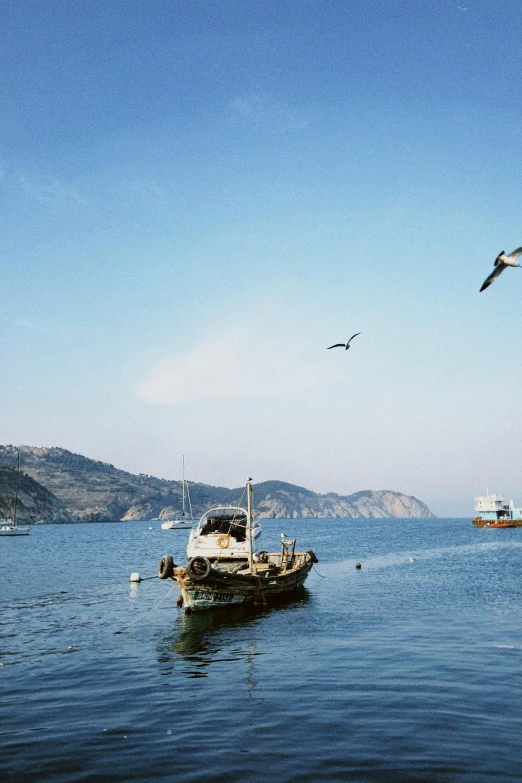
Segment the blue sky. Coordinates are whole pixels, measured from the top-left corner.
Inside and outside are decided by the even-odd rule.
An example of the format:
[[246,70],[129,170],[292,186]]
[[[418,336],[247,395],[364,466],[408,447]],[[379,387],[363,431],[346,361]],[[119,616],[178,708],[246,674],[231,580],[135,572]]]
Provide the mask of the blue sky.
[[[520,2],[368,0],[105,2],[3,0],[0,6],[0,201],[2,220],[0,235],[0,442],[63,447],[132,471],[179,479],[182,452],[190,479],[236,487],[250,474],[257,481],[274,478],[344,495],[362,489],[393,489],[420,497],[439,515],[473,515],[473,496],[490,488],[522,502],[520,390],[522,386],[519,270],[507,270],[487,292],[478,291],[498,252],[522,245],[520,157],[521,135]],[[325,348],[360,331],[349,352]]]

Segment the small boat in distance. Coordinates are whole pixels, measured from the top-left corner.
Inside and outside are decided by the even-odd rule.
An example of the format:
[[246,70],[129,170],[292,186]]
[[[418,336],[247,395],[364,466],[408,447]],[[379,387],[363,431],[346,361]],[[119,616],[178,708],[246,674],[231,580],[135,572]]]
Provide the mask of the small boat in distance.
[[[0,527],[0,536],[13,536],[30,535],[30,527],[25,525],[19,525],[17,521],[17,516],[19,497],[18,499],[19,483],[19,454],[18,452],[17,464],[17,468],[16,472],[17,476],[15,486],[15,494],[13,507],[8,509],[12,516],[12,522],[7,522]],[[9,505],[7,501],[1,505]]]
[[477,527],[486,528],[501,528],[522,527],[522,509],[514,506],[513,500],[506,504],[503,496],[496,494],[489,495],[487,491],[486,496],[475,497],[476,504],[475,509],[477,515],[473,520],[473,525]]
[[[192,526],[194,521],[192,517],[192,510],[188,485],[186,484],[185,477],[185,470],[184,455],[182,455],[182,516],[181,520],[168,520],[162,523],[160,527],[164,530],[190,529]],[[190,520],[186,518],[185,511],[185,490],[186,490],[189,502],[189,506],[191,514]]]
[[177,582],[181,595],[178,603],[188,612],[248,603],[265,605],[275,598],[302,588],[308,574],[318,560],[313,551],[295,552],[296,540],[287,538],[281,533],[281,552],[255,551],[254,544],[260,533],[260,527],[253,522],[252,484],[250,479],[246,483],[247,499],[247,510],[240,506],[216,507],[203,515],[196,529],[192,531],[187,549],[189,559],[186,566],[176,566],[171,556],[165,555],[160,561],[158,575],[162,580],[170,578]]
[[13,536],[30,535],[30,527],[18,525],[18,523],[13,521],[13,523],[8,523],[4,525],[0,526],[0,536]]

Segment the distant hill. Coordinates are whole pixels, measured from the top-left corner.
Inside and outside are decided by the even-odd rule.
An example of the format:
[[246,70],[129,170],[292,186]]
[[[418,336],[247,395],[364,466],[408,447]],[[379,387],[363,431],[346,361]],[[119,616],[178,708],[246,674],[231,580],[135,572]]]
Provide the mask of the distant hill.
[[341,496],[336,493],[319,494],[298,486],[279,481],[268,481],[255,485],[256,509],[258,516],[281,518],[353,518],[357,517],[376,518],[435,518],[427,505],[414,497],[390,490],[374,491],[370,490],[360,491],[347,496]]
[[10,468],[0,465],[0,525],[4,522],[12,522],[16,516],[17,521],[21,523],[27,523],[43,521],[57,523],[74,521],[66,511],[63,503],[42,485],[29,476]]
[[[60,448],[0,446],[0,468],[4,477],[4,485],[0,487],[0,501],[12,494],[17,472],[13,470],[19,453],[21,474],[24,481],[24,505],[32,503],[38,518],[51,522],[71,521],[162,520],[181,518],[182,509],[182,484],[178,481],[169,481],[142,474],[136,475],[117,469],[111,464],[93,460]],[[430,518],[434,517],[426,505],[414,497],[389,490],[374,491],[366,490],[343,497],[335,493],[319,494],[295,485],[276,480],[254,484],[255,509],[257,518],[345,518],[349,517],[396,518],[401,517]],[[231,489],[189,482],[190,501],[195,518],[213,505],[239,502],[245,488]],[[27,478],[34,480],[34,484],[26,483]]]

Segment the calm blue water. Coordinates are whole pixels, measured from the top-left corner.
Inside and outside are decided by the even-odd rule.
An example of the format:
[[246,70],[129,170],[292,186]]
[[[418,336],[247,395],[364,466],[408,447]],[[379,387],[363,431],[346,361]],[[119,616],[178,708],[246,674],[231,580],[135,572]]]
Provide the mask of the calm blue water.
[[1,539],[0,700],[0,775],[1,781],[70,783],[74,781],[181,782],[282,781],[455,782],[520,781],[522,774],[522,690],[520,677],[522,646],[522,529],[478,530],[467,520],[285,520],[264,522],[263,547],[279,549],[279,531],[298,536],[298,549],[313,548],[320,561],[308,579],[306,592],[276,608],[255,610],[234,609],[186,616],[176,607],[177,589],[152,613],[119,635],[114,632],[150,611],[169,591],[172,583],[153,579],[132,587],[128,581],[131,571],[154,576],[160,557],[167,552],[182,563],[187,532],[160,531],[159,523],[33,527],[30,537]]

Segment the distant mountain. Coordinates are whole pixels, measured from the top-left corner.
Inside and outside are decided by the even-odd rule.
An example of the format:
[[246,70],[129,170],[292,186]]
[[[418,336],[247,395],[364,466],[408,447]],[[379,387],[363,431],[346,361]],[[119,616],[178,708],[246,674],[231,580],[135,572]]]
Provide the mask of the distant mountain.
[[[178,481],[169,481],[142,474],[136,475],[118,469],[108,463],[96,461],[60,448],[19,446],[0,446],[0,468],[5,479],[3,493],[0,485],[0,501],[13,490],[16,473],[13,469],[19,452],[20,464],[19,482],[24,476],[24,506],[32,501],[38,518],[51,522],[71,521],[162,520],[181,518],[182,509],[182,484]],[[295,485],[276,480],[254,484],[255,509],[257,518],[344,518],[348,517],[387,518],[407,517],[430,518],[435,517],[425,504],[413,497],[389,490],[373,491],[367,490],[343,497],[335,493],[319,494]],[[195,518],[214,505],[240,502],[245,488],[231,489],[189,482],[190,503]],[[30,478],[34,484],[25,481]]]
[[268,481],[255,485],[256,510],[259,517],[290,518],[353,518],[357,517],[376,518],[435,518],[427,505],[414,497],[390,490],[374,491],[370,490],[360,491],[347,496],[341,496],[335,493],[319,494],[298,486],[279,481]]
[[4,522],[12,522],[16,516],[17,521],[23,524],[42,521],[55,523],[72,522],[73,520],[66,511],[63,503],[48,490],[32,478],[11,468],[0,465],[0,525]]

